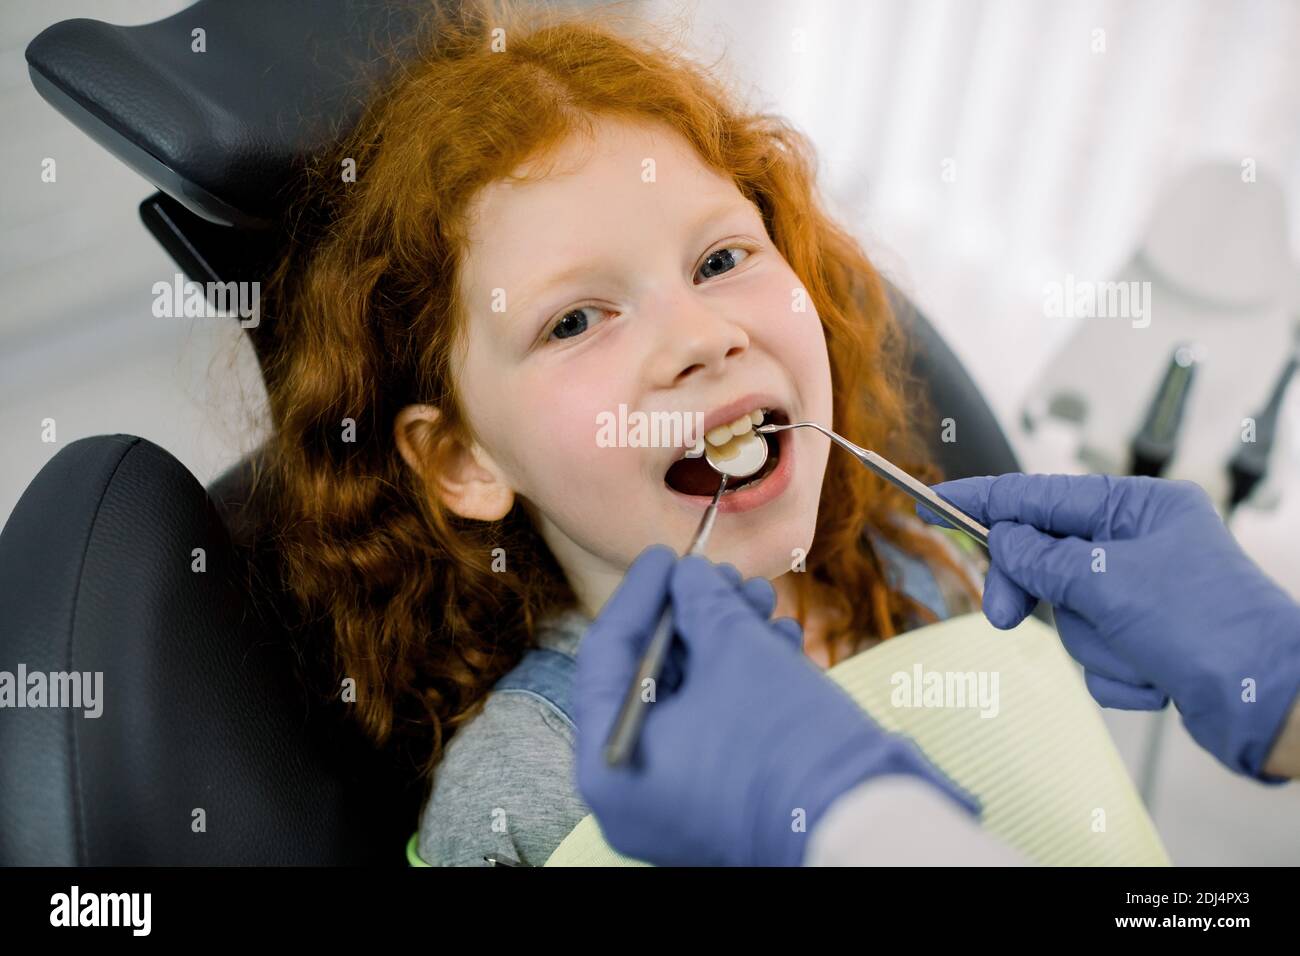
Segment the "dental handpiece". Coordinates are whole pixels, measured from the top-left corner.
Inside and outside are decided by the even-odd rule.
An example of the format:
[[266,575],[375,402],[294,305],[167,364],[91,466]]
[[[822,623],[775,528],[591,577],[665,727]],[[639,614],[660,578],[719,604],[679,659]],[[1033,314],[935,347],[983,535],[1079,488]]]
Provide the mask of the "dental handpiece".
[[817,430],[854,456],[857,460],[875,473],[939,515],[953,527],[965,533],[987,549],[989,530],[960,509],[941,498],[926,485],[878,454],[860,447],[819,424],[812,422],[799,422],[784,425],[770,424],[759,426],[753,430],[761,434],[771,434],[793,428],[808,427]]

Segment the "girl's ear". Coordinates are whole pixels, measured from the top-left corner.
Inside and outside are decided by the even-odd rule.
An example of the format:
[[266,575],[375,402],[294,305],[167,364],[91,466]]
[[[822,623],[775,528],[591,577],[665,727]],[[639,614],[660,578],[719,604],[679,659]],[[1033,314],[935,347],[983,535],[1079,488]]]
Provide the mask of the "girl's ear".
[[396,444],[405,462],[427,486],[435,491],[445,506],[462,518],[487,521],[501,520],[510,512],[514,502],[514,490],[488,454],[477,445],[470,449],[444,428],[440,410],[433,405],[417,404],[404,407],[396,416],[394,427]]

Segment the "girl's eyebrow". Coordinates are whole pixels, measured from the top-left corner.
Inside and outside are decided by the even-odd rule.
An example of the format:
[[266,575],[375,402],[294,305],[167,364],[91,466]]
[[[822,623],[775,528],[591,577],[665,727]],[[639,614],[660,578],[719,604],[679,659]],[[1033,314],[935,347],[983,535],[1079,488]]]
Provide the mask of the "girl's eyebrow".
[[555,288],[594,270],[597,264],[597,260],[582,260],[551,275],[539,285],[529,294],[525,294],[523,301],[524,306],[528,307],[548,294]]
[[[525,308],[550,293],[553,289],[571,280],[597,270],[601,264],[600,260],[592,259],[579,262],[548,276],[523,297]],[[743,212],[747,213],[753,210],[753,204],[739,196],[729,196],[721,201],[705,207],[703,211],[691,224],[692,235],[714,220],[730,215],[739,215]]]

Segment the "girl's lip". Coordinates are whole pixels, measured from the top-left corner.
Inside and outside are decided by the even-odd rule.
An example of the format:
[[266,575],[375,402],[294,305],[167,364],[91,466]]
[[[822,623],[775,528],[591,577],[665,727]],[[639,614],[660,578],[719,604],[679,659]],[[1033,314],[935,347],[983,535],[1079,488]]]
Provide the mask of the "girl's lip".
[[[717,508],[720,513],[746,512],[761,507],[781,495],[791,484],[794,469],[793,452],[793,429],[775,434],[781,445],[777,466],[766,478],[756,484],[747,486],[735,492],[724,492]],[[712,500],[710,496],[684,494],[665,484],[665,488],[679,500],[700,511],[706,509]]]

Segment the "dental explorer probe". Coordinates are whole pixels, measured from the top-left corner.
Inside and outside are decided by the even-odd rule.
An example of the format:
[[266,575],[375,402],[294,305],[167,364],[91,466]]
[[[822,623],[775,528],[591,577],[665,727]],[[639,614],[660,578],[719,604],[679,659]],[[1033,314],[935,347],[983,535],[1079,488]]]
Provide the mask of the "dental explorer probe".
[[[659,680],[672,638],[671,600],[665,604],[652,639],[641,659],[605,748],[606,761],[609,766],[618,766],[628,762],[633,752],[647,713],[647,703],[641,699],[641,690],[648,679],[652,685]],[[723,446],[709,444],[703,453],[707,464],[723,477],[703,515],[686,553],[687,556],[702,554],[712,530],[720,501],[730,478],[744,479],[759,473],[767,463],[770,451],[768,441],[756,435],[751,425],[749,432],[737,433]]]
[[[672,608],[670,600],[663,609],[653,637],[642,656],[621,708],[605,749],[606,761],[609,766],[620,766],[630,759],[648,711],[648,702],[641,700],[641,690],[647,680],[656,685],[660,678],[670,645],[673,631]],[[723,472],[720,484],[704,514],[687,551],[686,556],[702,554],[715,522],[718,506],[730,476]]]
[[784,425],[766,424],[756,427],[754,431],[761,434],[772,434],[792,428],[809,427],[819,431],[851,454],[862,464],[881,477],[942,517],[950,524],[987,548],[989,532],[987,528],[953,505],[941,498],[927,486],[903,470],[876,453],[862,448],[815,422],[798,422]]

